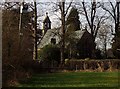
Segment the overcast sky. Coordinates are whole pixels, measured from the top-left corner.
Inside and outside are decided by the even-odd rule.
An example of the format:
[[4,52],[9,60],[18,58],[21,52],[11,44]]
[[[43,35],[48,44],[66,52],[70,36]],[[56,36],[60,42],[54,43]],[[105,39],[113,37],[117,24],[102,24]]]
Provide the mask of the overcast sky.
[[[56,1],[62,1],[60,0],[35,0],[38,2],[43,2]],[[23,1],[21,0],[7,0],[6,1],[10,2],[14,2]],[[95,0],[98,2],[108,2],[110,0]],[[74,2],[78,2],[83,1],[83,0],[74,0]],[[35,1],[33,0],[24,0],[30,2]],[[86,2],[91,2],[91,0],[84,0]],[[65,0],[66,2],[70,2],[72,0]],[[1,2],[6,0],[0,0]],[[115,0],[111,0],[111,1],[115,1]],[[120,1],[120,0],[118,0],[116,1]]]
[[[48,15],[52,23],[52,28],[60,26],[60,20],[58,18],[59,15],[60,18],[60,13],[58,12],[53,12],[52,10],[52,6],[54,5],[47,3],[50,2],[55,2],[60,0],[36,0],[38,4],[38,2],[40,2],[43,4],[40,4],[37,6],[38,10],[37,9],[38,13],[38,17],[40,14],[40,17],[38,18],[40,25],[39,26],[42,30],[43,26],[43,23],[42,23],[46,16],[46,12],[48,12]],[[83,16],[79,14],[80,20],[82,23],[83,24],[87,23],[86,20],[87,19]],[[22,1],[20,0],[7,0],[5,1],[11,2]],[[108,0],[97,0],[95,1],[104,2],[108,2]],[[26,2],[33,2],[33,0],[23,0]],[[98,13],[99,15],[103,13],[101,11],[100,9],[97,13]],[[83,0],[73,0],[75,2],[79,2],[77,1],[81,2]],[[85,0],[86,2],[90,2],[92,0]],[[67,0],[65,1],[69,2],[72,0]],[[1,0],[0,2],[4,1],[5,0]],[[110,1],[114,1],[116,0],[112,0]],[[108,47],[110,48],[110,44]],[[58,16],[55,15],[56,13]],[[113,22],[111,21],[110,21],[108,22]]]

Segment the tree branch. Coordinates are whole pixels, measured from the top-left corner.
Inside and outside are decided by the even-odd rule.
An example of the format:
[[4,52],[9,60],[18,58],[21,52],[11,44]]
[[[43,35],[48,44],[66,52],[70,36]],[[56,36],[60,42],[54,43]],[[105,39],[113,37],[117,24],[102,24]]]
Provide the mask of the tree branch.
[[91,27],[91,26],[88,16],[85,6],[84,1],[82,3],[85,14],[87,22],[88,22],[90,29]]
[[102,9],[108,12],[113,18],[116,23],[116,18],[115,17],[110,10],[109,10],[102,5],[101,4]]
[[71,1],[67,9],[66,8],[65,17],[68,12],[69,8],[70,8],[73,1],[74,0],[71,0]]
[[111,1],[110,3],[112,7],[112,10],[114,15],[115,23],[116,21],[116,9],[117,3],[114,7]]

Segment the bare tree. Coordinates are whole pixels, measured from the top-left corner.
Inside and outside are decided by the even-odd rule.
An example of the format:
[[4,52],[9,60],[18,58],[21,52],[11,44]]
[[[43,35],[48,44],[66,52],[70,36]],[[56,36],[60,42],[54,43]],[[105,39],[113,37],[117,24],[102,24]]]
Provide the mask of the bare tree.
[[[101,3],[101,7],[104,8],[102,9],[108,12],[110,14],[114,21],[115,33],[116,34],[112,34],[116,36],[114,37],[118,36],[118,35],[120,32],[118,28],[119,26],[120,15],[118,14],[120,14],[119,11],[119,6],[120,2],[118,0],[114,0],[116,1],[114,2],[110,0],[109,1],[107,4],[105,3]],[[106,5],[108,4],[109,4],[109,7],[107,9]],[[111,9],[110,10],[110,8],[111,8]]]
[[[86,2],[83,0],[82,5],[82,6],[84,13],[81,14],[84,14],[87,22],[90,29],[91,33],[94,43],[94,48],[95,49],[96,46],[95,41],[98,31],[99,30],[102,23],[104,23],[105,20],[108,19],[108,16],[106,16],[106,13],[102,14],[103,15],[98,15],[97,11],[99,11],[97,10],[101,8],[100,7],[99,2],[96,2],[96,0],[91,1],[91,4]],[[93,51],[92,55],[93,53],[93,57],[95,57],[94,52],[94,49]],[[87,6],[88,4],[88,8]]]
[[111,27],[114,27],[114,31],[111,31],[116,33],[113,33],[114,37],[113,44],[112,43],[113,52],[116,57],[116,58],[120,58],[119,54],[120,56],[120,54],[118,50],[120,47],[120,39],[119,41],[120,37],[120,31],[119,27],[120,21],[120,8],[119,10],[120,6],[120,1],[118,0],[113,0],[115,1],[111,0],[113,1],[109,0],[109,2],[107,3],[109,7],[106,6],[106,3],[102,3],[101,5],[103,9],[104,10],[109,13],[113,20],[114,21],[114,25]]
[[[71,2],[67,2],[64,0],[59,0],[59,2],[51,2],[56,6],[53,6],[53,10],[55,11],[53,11],[55,15],[56,15],[61,22],[61,31],[59,35],[61,39],[60,45],[61,47],[61,61],[60,66],[62,67],[64,63],[64,57],[65,43],[65,37],[66,29],[66,25],[65,20],[66,22],[66,17],[70,8],[72,4],[72,1],[74,0],[69,1]],[[55,12],[60,12],[61,17],[58,16],[60,15],[55,14]]]
[[[34,58],[32,59],[38,59],[38,50],[37,52],[38,47],[37,47],[39,44],[41,40],[42,36],[43,35],[38,33],[40,32],[37,30],[40,30],[38,26],[39,26],[38,21],[39,23],[38,18],[42,16],[39,12],[38,14],[38,5],[42,4],[35,1],[37,0],[34,0],[34,2],[29,2],[25,4],[30,8],[28,9],[31,9],[32,10],[34,14],[33,19],[33,21],[32,21],[34,25],[33,28],[34,26],[34,34],[31,36],[33,37],[35,42],[34,45]],[[24,1],[24,3],[25,3],[25,2]]]
[[64,1],[60,2],[59,6],[61,13],[61,20],[62,24],[61,28],[62,32],[61,45],[61,66],[64,62],[64,53],[65,43],[65,39],[64,41],[65,37],[65,1],[63,0]]
[[105,15],[107,14],[105,12],[104,14],[99,16],[97,13],[97,9],[100,8],[99,2],[96,2],[96,0],[94,0],[91,2],[91,6],[89,6],[90,13],[89,10],[88,12],[86,8],[88,8],[86,6],[87,2],[86,5],[84,1],[83,0],[82,4],[84,12],[84,14],[86,18],[86,20],[88,24],[91,31],[92,37],[93,35],[93,38],[94,42],[96,37],[101,24],[102,22],[103,24],[105,20],[109,18]]
[[58,4],[61,14],[61,24],[62,22],[61,29],[61,33],[62,31],[61,38],[61,67],[64,63],[64,57],[65,43],[65,35],[66,29],[65,24],[66,26],[65,22],[65,19],[69,9],[71,7],[72,1],[71,1],[66,9],[65,8],[65,0],[61,0],[59,3],[59,6]]
[[112,44],[111,43],[111,39],[112,40],[110,26],[107,24],[102,24],[104,25],[101,25],[99,32],[98,30],[97,38],[99,39],[98,42],[99,40],[98,45],[100,49],[101,47],[101,49],[105,55],[105,59],[107,56],[106,52],[107,54],[107,49],[108,45]]

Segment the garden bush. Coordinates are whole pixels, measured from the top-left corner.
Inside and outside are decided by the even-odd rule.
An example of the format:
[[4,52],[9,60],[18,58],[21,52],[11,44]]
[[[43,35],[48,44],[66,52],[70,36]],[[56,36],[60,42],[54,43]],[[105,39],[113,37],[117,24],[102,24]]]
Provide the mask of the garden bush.
[[100,71],[112,71],[119,70],[120,68],[120,60],[118,59],[113,59],[99,60],[81,60],[83,59],[79,60],[78,60],[73,59],[69,60],[69,62],[66,62],[68,63],[64,66],[66,67],[70,70],[75,70],[77,65],[77,69],[80,70],[85,70]]
[[48,61],[50,62],[57,61],[59,65],[60,61],[60,48],[55,45],[47,45],[41,49],[38,54],[39,59],[43,61]]

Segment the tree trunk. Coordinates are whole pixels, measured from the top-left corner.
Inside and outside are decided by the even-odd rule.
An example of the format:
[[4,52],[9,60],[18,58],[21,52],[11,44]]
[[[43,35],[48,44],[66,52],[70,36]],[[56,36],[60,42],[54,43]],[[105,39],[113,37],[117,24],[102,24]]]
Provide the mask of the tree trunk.
[[119,36],[120,38],[119,34],[120,35],[119,25],[120,21],[120,14],[119,10],[120,12],[119,7],[120,2],[117,2],[117,17],[116,30],[116,36],[118,37]]
[[63,1],[62,3],[61,1],[61,9],[62,7],[61,16],[62,24],[61,28],[62,32],[61,45],[61,62],[60,66],[62,67],[64,63],[64,56],[65,42],[65,4],[64,0]]
[[34,20],[35,18],[35,24],[34,22],[35,26],[34,24],[35,28],[35,59],[37,59],[37,11],[36,0],[34,1],[35,11],[34,9],[35,16]]

